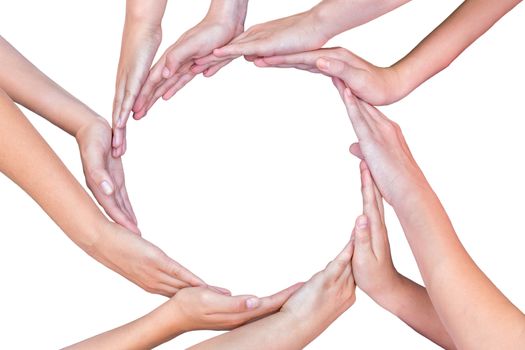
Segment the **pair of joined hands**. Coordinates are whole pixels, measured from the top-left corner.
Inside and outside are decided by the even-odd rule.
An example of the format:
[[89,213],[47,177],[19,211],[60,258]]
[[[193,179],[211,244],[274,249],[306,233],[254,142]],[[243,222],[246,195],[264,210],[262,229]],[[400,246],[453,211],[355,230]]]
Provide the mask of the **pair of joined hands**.
[[[151,67],[162,38],[161,20],[157,17],[150,18],[127,16],[125,25],[116,83],[113,113],[113,157],[120,157],[127,151],[126,124],[132,112],[135,119],[142,119],[159,98],[170,99],[199,73],[209,78],[235,59],[241,56],[261,67],[292,67],[331,75],[335,71],[343,74],[343,79],[356,95],[374,105],[389,104],[402,98],[401,79],[394,68],[380,68],[371,64],[342,48],[320,49],[331,37],[342,31],[343,26],[331,17],[340,10],[339,6],[350,6],[336,1],[321,4],[306,12],[256,25],[244,31],[244,24],[247,11],[247,0],[223,1],[213,1],[208,12],[202,21],[186,32],[172,45],[168,48],[155,64]],[[370,9],[378,4],[366,4],[366,12],[380,11]],[[323,66],[318,64],[319,58],[325,58]]]

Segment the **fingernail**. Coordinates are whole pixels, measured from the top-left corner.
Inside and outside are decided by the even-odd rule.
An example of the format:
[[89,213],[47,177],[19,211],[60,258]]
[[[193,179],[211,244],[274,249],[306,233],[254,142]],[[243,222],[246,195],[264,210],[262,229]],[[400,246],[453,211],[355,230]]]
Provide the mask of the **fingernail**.
[[170,76],[170,70],[166,67],[165,66],[162,72],[163,77],[165,78],[169,78]]
[[328,70],[330,67],[330,62],[325,59],[322,58],[317,61],[318,67],[324,70]]
[[251,298],[246,301],[246,305],[248,309],[253,309],[257,308],[260,304],[260,300],[261,299],[255,297]]
[[346,88],[344,92],[346,98],[350,99],[352,97],[352,93],[350,89],[348,88]]
[[120,116],[117,120],[117,124],[116,122],[117,127],[120,127],[118,128],[122,127],[122,119]]
[[100,185],[101,188],[103,192],[107,195],[111,195],[113,191],[112,186],[107,181],[103,181]]
[[368,220],[366,216],[362,215],[357,220],[357,225],[356,223],[357,228],[362,229],[366,228],[368,224]]

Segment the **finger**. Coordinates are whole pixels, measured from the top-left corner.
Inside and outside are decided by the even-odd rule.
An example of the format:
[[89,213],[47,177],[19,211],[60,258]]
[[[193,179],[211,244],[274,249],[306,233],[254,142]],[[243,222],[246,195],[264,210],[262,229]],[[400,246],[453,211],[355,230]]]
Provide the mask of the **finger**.
[[136,224],[138,224],[137,218],[130,201],[125,185],[122,185],[121,189],[120,190],[121,196],[123,200],[125,206],[127,210],[131,215],[131,217],[135,223]]
[[363,204],[363,213],[368,219],[368,225],[370,230],[372,249],[376,256],[382,256],[384,253],[384,240],[382,234],[384,228],[380,210],[378,206],[376,194],[373,187],[373,181],[369,170],[364,161],[361,161],[360,167],[361,173],[362,192]]
[[105,195],[96,188],[93,193],[97,201],[102,207],[108,216],[115,222],[121,225],[127,229],[133,232],[140,232],[136,226],[136,225],[118,205],[114,195],[110,196]]
[[206,283],[201,279],[188,270],[180,264],[176,262],[168,257],[164,267],[163,271],[169,275],[187,283],[192,286],[196,287],[201,286],[206,286]]
[[374,259],[377,259],[374,254],[371,241],[370,234],[370,229],[366,215],[362,215],[357,218],[355,226],[355,242],[354,240],[355,248],[355,256],[361,259],[366,259],[370,257],[374,257]]
[[172,288],[179,289],[179,290],[184,288],[191,287],[188,283],[180,280],[169,275],[165,273],[161,273],[163,274],[159,277],[160,282],[163,284]]
[[352,144],[349,149],[350,153],[356,157],[362,160],[364,160],[364,156],[362,152],[361,148],[358,142]]
[[208,78],[213,76],[214,75],[220,70],[227,65],[232,62],[231,58],[230,60],[226,60],[215,65],[210,67],[209,69],[205,71],[203,75]]
[[[160,84],[165,80],[162,75],[162,71],[164,64],[164,57],[162,57],[152,68],[149,73],[147,78],[140,91],[138,96],[132,109],[134,113],[134,119],[141,119],[136,117],[138,112],[143,110],[143,108],[149,98]],[[140,116],[143,117],[143,115]]]
[[195,74],[197,75],[202,73],[205,71],[215,63],[210,63],[208,64],[203,64],[201,65],[197,64],[191,67],[191,71]]
[[165,62],[164,66],[162,70],[162,76],[164,79],[168,79],[176,73],[179,69],[181,67],[186,64],[189,58],[194,54],[195,48],[190,45],[188,41],[184,41],[179,45],[175,45],[167,51]]
[[171,98],[179,91],[196,76],[191,72],[185,74],[176,82],[174,86],[173,86],[162,96],[164,100],[167,100]]
[[195,60],[195,64],[200,65],[210,65],[223,60],[223,58],[217,57],[212,53],[208,55],[197,59]]
[[[125,81],[121,83],[122,85],[117,86],[113,103],[112,124],[114,134],[117,129],[117,120],[121,112],[122,104],[124,98],[125,92],[123,86],[125,86],[126,82]],[[117,141],[114,135],[112,143],[115,148],[119,147],[120,143],[117,144]]]
[[352,83],[356,78],[362,76],[362,71],[352,66],[341,60],[329,57],[322,57],[317,60],[315,64],[320,71],[330,76],[339,78],[343,80],[351,89],[356,87]]
[[236,43],[231,43],[224,47],[215,49],[213,52],[214,55],[220,58],[227,58],[231,59],[236,58],[241,56],[252,55],[258,55],[257,48],[257,41],[249,41],[245,43],[238,42]]
[[344,92],[347,87],[345,83],[340,79],[336,77],[332,77],[332,82],[338,91],[342,100],[344,100]]
[[263,59],[266,64],[270,66],[285,65],[292,65],[294,66],[298,64],[304,64],[312,67],[316,67],[316,62],[318,58],[319,60],[320,55],[319,51],[311,51],[309,52],[305,52],[293,54],[272,56],[264,57]]
[[253,62],[258,58],[260,57],[256,55],[247,55],[243,57],[245,58],[245,60],[249,62]]
[[359,105],[358,99],[354,96],[349,88],[345,88],[344,93],[344,102],[350,119],[357,136],[360,141],[364,138],[366,138],[370,135],[371,131],[370,125],[367,121],[367,117],[365,113],[363,113]]
[[242,313],[259,308],[261,305],[261,301],[258,297],[251,295],[229,296],[215,292],[210,290],[209,293],[205,294],[205,303],[214,309],[210,313],[217,314],[233,314]]

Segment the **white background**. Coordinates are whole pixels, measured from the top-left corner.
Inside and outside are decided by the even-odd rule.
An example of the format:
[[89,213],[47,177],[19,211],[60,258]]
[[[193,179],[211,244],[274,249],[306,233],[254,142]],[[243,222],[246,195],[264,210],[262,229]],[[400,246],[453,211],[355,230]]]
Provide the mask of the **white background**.
[[[129,149],[125,159],[128,187],[144,236],[210,283],[230,288],[233,292],[265,295],[307,278],[320,269],[344,246],[361,207],[358,162],[346,151],[355,138],[340,98],[327,77],[292,70],[258,69],[239,59],[212,79],[197,78],[169,102],[159,102],[144,120],[129,122]],[[520,4],[444,71],[402,101],[380,109],[401,125],[412,151],[451,216],[462,242],[482,269],[520,309],[525,309],[525,284],[523,280],[525,230],[523,221],[525,125],[524,95],[525,51],[523,44],[525,7]],[[88,257],[67,238],[27,195],[2,175],[0,179],[0,320],[1,326],[0,349],[59,348],[137,318],[163,302],[164,298],[146,293]],[[110,118],[125,1],[3,0],[0,4],[0,33],[43,71],[106,118]],[[461,1],[414,1],[396,11],[334,39],[329,45],[344,46],[378,65],[389,65],[404,55],[451,12]],[[435,349],[433,345],[358,291],[357,303],[307,348],[312,349],[386,348]],[[209,1],[170,1],[164,20],[164,40],[159,53],[204,16]],[[30,112],[26,113],[82,184],[84,182],[75,140]],[[316,1],[251,0],[246,26],[306,10]],[[395,217],[387,212],[394,262],[401,272],[420,282],[417,267]],[[181,349],[215,333],[195,331],[164,345],[162,349]]]

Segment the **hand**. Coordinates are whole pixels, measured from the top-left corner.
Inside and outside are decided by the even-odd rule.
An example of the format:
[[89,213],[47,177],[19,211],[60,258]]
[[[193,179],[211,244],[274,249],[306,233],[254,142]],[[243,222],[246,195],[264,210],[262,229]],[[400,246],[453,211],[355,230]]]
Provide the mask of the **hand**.
[[[116,224],[108,222],[102,228],[102,233],[92,248],[86,250],[92,257],[148,292],[171,297],[183,288],[195,286],[207,286],[203,281],[178,263],[170,258],[159,248],[137,235]],[[222,293],[225,289],[216,289]]]
[[76,139],[79,146],[82,163],[87,185],[100,205],[104,208],[105,212],[116,222],[133,232],[140,235],[140,232],[137,226],[137,220],[130,202],[125,185],[124,172],[121,159],[112,157],[111,152],[111,129],[108,123],[102,117],[95,117],[92,122],[82,127],[76,134]]
[[[327,24],[321,21],[314,10],[311,10],[306,12],[260,24],[253,26],[225,46],[214,50],[213,53],[196,61],[197,65],[193,70],[195,72],[200,72],[205,70],[211,64],[218,64],[221,62],[229,61],[243,55],[249,60],[255,59],[256,57],[288,54],[317,49],[321,47],[328,41],[329,37],[323,31],[323,27]],[[213,75],[214,71],[210,70],[204,75],[209,76]]]
[[385,200],[395,208],[400,204],[407,203],[410,196],[419,194],[421,190],[429,190],[429,185],[413,157],[410,151],[399,126],[390,120],[374,107],[354,96],[341,80],[334,78],[334,83],[343,98],[346,108],[359,142],[352,145],[349,150],[359,158],[365,160],[375,182]]
[[309,335],[312,339],[318,335],[351,306],[355,301],[355,284],[351,264],[354,247],[353,241],[350,241],[338,256],[331,262],[327,266],[324,270],[317,273],[298,290],[283,306],[280,313],[293,319],[293,324],[301,325],[309,330],[304,333]]
[[[151,70],[145,83],[142,88],[133,108],[135,119],[141,119],[161,96],[166,100],[172,97],[198,74],[190,69],[194,64],[196,59],[209,55],[214,49],[227,43],[244,30],[244,21],[246,14],[246,6],[239,6],[236,1],[228,1],[220,8],[212,4],[206,17],[197,25],[182,35],[176,43],[170,46]],[[219,63],[208,65],[206,74],[215,73],[230,61],[224,61]]]
[[402,80],[395,66],[384,68],[375,66],[347,50],[343,48],[330,48],[294,54],[260,58],[257,58],[254,62],[257,66],[263,67],[295,68],[309,71],[315,73],[320,73],[341,79],[352,91],[352,93],[361,99],[373,105],[386,105],[398,101],[410,92],[406,91]]
[[380,304],[385,294],[387,295],[399,284],[401,277],[393,265],[387,231],[385,224],[384,216],[383,199],[371,176],[370,172],[365,162],[363,160],[360,165],[361,175],[361,187],[363,202],[363,215],[358,218],[356,227],[354,233],[355,248],[352,260],[352,267],[354,276],[357,286],[373,299]]
[[250,295],[234,296],[229,296],[218,293],[208,288],[203,287],[197,288],[186,288],[177,293],[168,303],[171,303],[173,307],[173,313],[179,315],[177,322],[180,325],[174,325],[174,327],[183,328],[183,331],[204,330],[229,330],[251,321],[268,315],[278,311],[293,293],[301,287],[302,283],[298,283],[274,295],[262,298],[258,298]]
[[138,94],[147,77],[151,65],[162,39],[162,33],[160,22],[156,24],[143,22],[136,20],[132,21],[127,19],[125,24],[122,41],[122,45],[116,80],[116,87],[113,108],[113,157],[120,157],[125,153],[127,145],[126,140],[126,124]]

